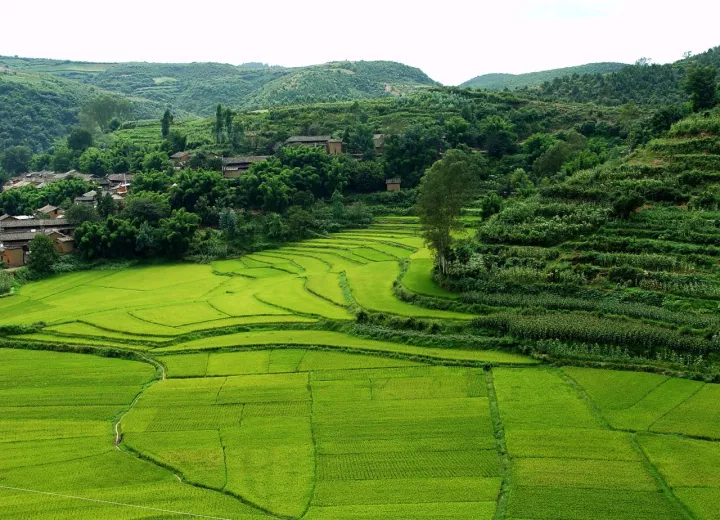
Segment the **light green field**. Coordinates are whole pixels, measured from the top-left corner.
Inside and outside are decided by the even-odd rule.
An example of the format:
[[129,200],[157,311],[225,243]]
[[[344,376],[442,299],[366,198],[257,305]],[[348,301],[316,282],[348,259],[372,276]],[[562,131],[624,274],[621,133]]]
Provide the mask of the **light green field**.
[[392,290],[404,258],[411,262],[401,284],[417,294],[450,299],[456,297],[432,283],[432,260],[418,235],[414,219],[381,219],[376,226],[206,265],[169,265],[74,273],[23,286],[17,295],[0,299],[0,325],[43,323],[35,332],[9,336],[27,348],[63,347],[115,356],[134,356],[135,361],[64,352],[0,348],[0,518],[157,520],[175,518],[336,520],[414,519],[599,520],[717,519],[720,508],[720,386],[655,374],[540,365],[537,360],[511,352],[490,350],[431,347],[364,338],[340,331],[374,330],[351,326],[357,309],[389,315],[395,324],[422,317],[458,325],[474,316],[414,306],[395,297]]

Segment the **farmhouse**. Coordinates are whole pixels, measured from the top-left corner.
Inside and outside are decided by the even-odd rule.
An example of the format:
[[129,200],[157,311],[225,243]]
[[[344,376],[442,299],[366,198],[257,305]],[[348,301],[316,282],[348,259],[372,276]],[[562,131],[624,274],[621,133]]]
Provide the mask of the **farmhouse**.
[[243,172],[247,171],[252,164],[268,159],[271,156],[248,156],[246,157],[231,157],[222,159],[223,166],[223,173],[226,178],[236,178],[241,176]]
[[384,144],[385,134],[374,134],[373,138],[376,155],[381,156],[379,155],[383,155],[384,151]]
[[80,196],[74,198],[74,203],[79,204],[86,204],[96,206],[96,201],[97,193],[94,189]]
[[332,136],[293,136],[286,140],[285,144],[288,146],[297,146],[324,147],[328,154],[335,155],[342,154],[342,140],[332,139]]
[[48,218],[55,219],[62,215],[62,209],[48,204],[36,210],[36,213],[40,215],[47,216]]
[[176,169],[181,169],[186,166],[189,161],[191,157],[190,153],[183,151],[177,152],[171,155],[170,158],[173,164]]
[[401,187],[401,178],[397,177],[396,178],[392,178],[386,179],[386,184],[387,190],[388,192],[395,191],[400,191]]
[[56,229],[46,230],[39,230],[35,229],[31,231],[11,232],[4,232],[0,231],[0,260],[10,267],[21,267],[26,265],[29,252],[29,245],[33,238],[40,234],[44,234],[53,240],[56,247],[61,254],[66,254],[70,252],[74,249],[74,241],[72,237]]

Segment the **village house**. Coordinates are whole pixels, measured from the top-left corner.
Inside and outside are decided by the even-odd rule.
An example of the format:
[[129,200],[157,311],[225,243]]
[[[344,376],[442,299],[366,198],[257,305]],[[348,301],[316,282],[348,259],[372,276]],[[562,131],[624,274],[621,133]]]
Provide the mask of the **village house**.
[[10,232],[5,232],[0,229],[0,261],[10,268],[19,267],[26,265],[28,259],[30,242],[39,234],[45,234],[52,240],[58,250],[62,254],[66,254],[73,251],[74,247],[74,239],[68,234],[69,230],[64,233],[56,229],[47,230],[33,229],[32,231]]
[[260,162],[270,158],[270,156],[249,156],[245,157],[231,157],[222,159],[222,163],[223,173],[225,178],[236,178],[241,176],[243,172],[247,171],[252,164]]
[[396,178],[392,178],[386,179],[386,188],[388,192],[399,191],[401,190],[401,178],[397,177]]
[[91,205],[95,206],[97,202],[96,200],[97,196],[97,192],[95,190],[91,190],[81,196],[75,197],[74,202],[76,204],[84,204]]
[[177,152],[171,155],[170,159],[175,169],[181,169],[185,167],[191,158],[191,154],[189,152],[181,151],[182,152]]
[[62,209],[48,204],[48,205],[42,207],[36,210],[36,214],[52,219],[56,219],[62,215],[63,213]]
[[337,155],[342,154],[342,140],[334,139],[330,136],[294,136],[287,139],[285,143],[288,146],[299,146],[320,147],[325,148],[327,153],[331,155]]

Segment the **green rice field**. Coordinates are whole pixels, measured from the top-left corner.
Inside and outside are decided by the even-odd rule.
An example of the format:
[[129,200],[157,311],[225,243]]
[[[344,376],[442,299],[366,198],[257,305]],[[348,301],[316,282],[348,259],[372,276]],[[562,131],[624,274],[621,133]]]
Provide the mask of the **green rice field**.
[[345,232],[209,265],[181,264],[74,273],[23,286],[16,295],[0,299],[0,503],[1,519],[229,519],[378,520],[382,519],[525,520],[720,520],[720,385],[650,373],[552,366],[512,350],[450,333],[442,343],[432,333],[409,334],[360,324],[359,313],[404,323],[410,320],[464,327],[474,314],[430,308],[396,297],[395,285],[417,295],[455,302],[458,297],[433,283],[432,261],[411,223],[389,218],[368,229]]

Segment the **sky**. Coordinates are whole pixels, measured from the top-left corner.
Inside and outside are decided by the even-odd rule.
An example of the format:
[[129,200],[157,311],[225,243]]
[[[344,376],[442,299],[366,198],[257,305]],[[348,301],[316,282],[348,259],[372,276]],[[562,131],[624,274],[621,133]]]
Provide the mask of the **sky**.
[[679,60],[687,50],[697,54],[719,44],[720,0],[523,0],[412,0],[365,0],[361,2],[328,1],[246,0],[125,0],[118,2],[91,0],[3,0],[0,9],[0,55],[109,62],[126,61],[182,62],[209,61],[235,64],[258,62],[287,66],[301,66],[340,60],[391,60],[418,67],[435,80],[447,85],[456,85],[477,75],[496,72],[521,73],[602,61],[634,62],[644,56],[659,64]]

